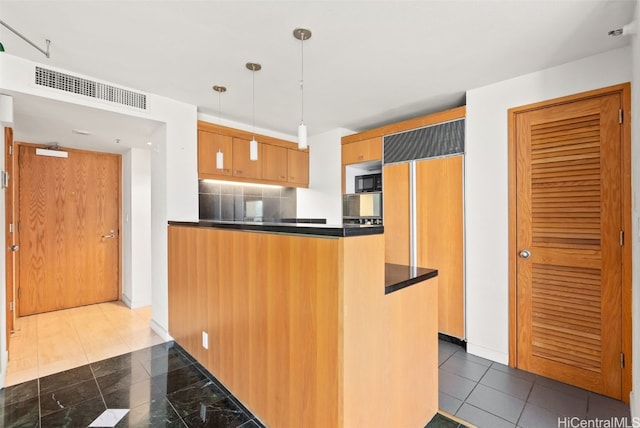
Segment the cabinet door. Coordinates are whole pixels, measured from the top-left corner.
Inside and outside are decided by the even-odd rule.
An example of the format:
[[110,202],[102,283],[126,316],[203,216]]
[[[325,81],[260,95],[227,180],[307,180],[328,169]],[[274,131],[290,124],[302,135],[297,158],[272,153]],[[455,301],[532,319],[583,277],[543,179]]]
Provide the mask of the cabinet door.
[[382,160],[382,136],[355,142],[342,145],[342,165],[378,160]]
[[385,241],[385,262],[388,263],[410,265],[410,198],[409,175],[409,163],[383,166],[383,217]]
[[419,266],[437,268],[439,286],[438,303],[439,332],[464,339],[464,299],[463,276],[463,155],[416,162],[416,205],[418,222],[417,227],[417,258]]
[[295,185],[308,186],[309,180],[309,152],[292,149],[287,149],[288,153],[288,176],[287,181]]
[[262,178],[266,180],[278,181],[283,183],[287,181],[287,148],[268,144],[263,144],[262,147],[261,159],[262,163]]
[[[198,170],[199,174],[228,175],[232,175],[232,138],[228,136],[200,130],[198,133]],[[223,153],[223,169],[217,169],[216,164],[216,156],[219,150]]]
[[262,155],[262,145],[258,143],[258,160],[254,161],[250,160],[250,140],[233,137],[233,157],[232,161],[233,169],[233,176],[245,178],[262,178],[262,162],[260,159]]

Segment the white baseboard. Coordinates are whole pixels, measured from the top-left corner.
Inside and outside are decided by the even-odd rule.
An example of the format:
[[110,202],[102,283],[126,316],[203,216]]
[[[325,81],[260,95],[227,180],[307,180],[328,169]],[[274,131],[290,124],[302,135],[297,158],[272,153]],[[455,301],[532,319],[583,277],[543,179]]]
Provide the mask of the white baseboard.
[[126,295],[124,294],[122,294],[122,301],[127,307],[131,309],[133,308],[132,305],[131,299]]
[[169,333],[163,326],[159,324],[153,319],[151,319],[150,324],[151,329],[162,338],[164,339],[162,340],[169,341],[174,340],[169,334]]
[[634,391],[630,391],[630,413],[633,421],[636,417],[640,417],[638,404],[635,398]]
[[485,347],[479,346],[469,342],[467,342],[467,353],[496,362],[503,364],[508,365],[509,359],[508,355]]

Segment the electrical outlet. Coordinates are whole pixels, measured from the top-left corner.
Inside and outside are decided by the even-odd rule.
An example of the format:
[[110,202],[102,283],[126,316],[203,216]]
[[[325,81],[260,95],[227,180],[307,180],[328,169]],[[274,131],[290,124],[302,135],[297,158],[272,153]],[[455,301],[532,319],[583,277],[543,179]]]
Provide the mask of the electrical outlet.
[[207,333],[203,331],[202,334],[202,345],[204,349],[208,349],[208,335]]

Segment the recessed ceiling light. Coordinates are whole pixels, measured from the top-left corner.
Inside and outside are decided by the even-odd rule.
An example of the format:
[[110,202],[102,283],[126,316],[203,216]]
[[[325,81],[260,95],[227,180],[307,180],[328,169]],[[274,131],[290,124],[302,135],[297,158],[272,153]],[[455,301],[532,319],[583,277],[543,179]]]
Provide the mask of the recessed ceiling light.
[[118,144],[120,144],[120,139],[115,139],[115,142]]
[[150,141],[146,143],[147,145],[151,146],[152,144],[152,142]]
[[76,134],[83,135],[91,135],[91,132],[89,131],[84,130],[80,129],[72,129],[72,132]]

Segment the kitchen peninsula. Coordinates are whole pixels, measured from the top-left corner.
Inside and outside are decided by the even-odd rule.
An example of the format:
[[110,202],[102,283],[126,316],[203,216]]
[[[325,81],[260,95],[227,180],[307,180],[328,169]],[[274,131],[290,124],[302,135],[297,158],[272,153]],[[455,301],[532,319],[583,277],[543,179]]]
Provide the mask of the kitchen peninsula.
[[193,223],[169,222],[169,326],[172,337],[214,375],[268,427],[424,427],[437,411],[437,270],[385,265],[383,226],[333,226],[313,224],[275,224],[201,221]]

